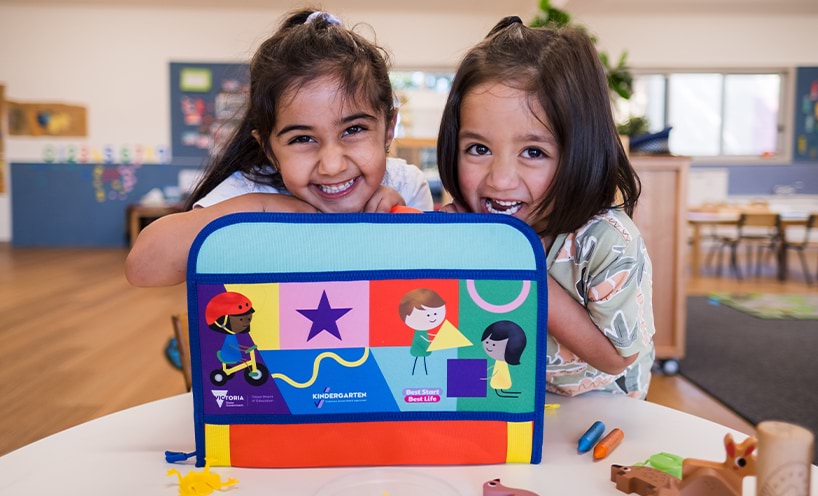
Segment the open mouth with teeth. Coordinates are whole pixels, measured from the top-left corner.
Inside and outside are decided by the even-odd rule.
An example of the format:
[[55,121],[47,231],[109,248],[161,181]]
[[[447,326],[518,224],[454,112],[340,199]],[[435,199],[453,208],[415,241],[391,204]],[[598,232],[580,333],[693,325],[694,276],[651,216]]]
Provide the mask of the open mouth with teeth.
[[516,214],[523,206],[523,202],[519,201],[511,201],[486,198],[484,201],[484,205],[485,209],[488,213],[510,215]]
[[321,184],[313,183],[314,186],[322,196],[330,198],[335,198],[343,196],[353,189],[359,178],[357,177],[344,182],[332,184]]

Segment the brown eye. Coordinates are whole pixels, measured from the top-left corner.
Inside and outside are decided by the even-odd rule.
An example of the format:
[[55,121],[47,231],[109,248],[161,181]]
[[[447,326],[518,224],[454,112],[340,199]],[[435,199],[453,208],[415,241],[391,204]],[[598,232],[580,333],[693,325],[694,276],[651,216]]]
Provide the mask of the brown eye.
[[468,146],[465,150],[467,154],[480,156],[483,155],[487,155],[491,153],[489,149],[485,145],[479,144],[475,144]]

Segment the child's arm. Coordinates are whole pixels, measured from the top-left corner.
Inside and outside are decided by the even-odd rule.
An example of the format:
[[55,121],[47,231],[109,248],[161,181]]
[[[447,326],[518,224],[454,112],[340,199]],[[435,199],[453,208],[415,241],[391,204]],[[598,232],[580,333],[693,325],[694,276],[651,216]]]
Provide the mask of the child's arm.
[[592,321],[586,309],[575,300],[549,275],[548,280],[548,332],[563,346],[596,369],[606,373],[615,375],[620,373],[637,359],[638,353],[627,357],[622,357],[609,340]]
[[316,212],[315,208],[306,203],[291,196],[265,193],[251,193],[229,199],[205,208],[195,208],[189,211],[165,216],[154,221],[141,231],[126,260],[126,277],[131,284],[143,287],[166,286],[176,285],[185,281],[188,253],[195,237],[209,222],[231,213],[246,212],[280,211],[289,212]]
[[[622,357],[610,341],[600,330],[591,319],[587,310],[567,293],[549,274],[547,278],[548,288],[548,331],[559,343],[585,362],[600,371],[614,375],[621,373],[638,358],[638,354]],[[456,202],[452,202],[439,209],[444,212],[454,213],[469,212],[469,210]]]

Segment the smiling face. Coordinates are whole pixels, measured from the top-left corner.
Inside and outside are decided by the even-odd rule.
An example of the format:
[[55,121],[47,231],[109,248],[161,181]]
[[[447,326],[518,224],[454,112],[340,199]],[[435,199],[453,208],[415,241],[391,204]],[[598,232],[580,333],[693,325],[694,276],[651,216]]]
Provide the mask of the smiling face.
[[280,99],[275,126],[269,138],[271,148],[285,185],[291,194],[324,212],[360,212],[379,187],[384,176],[386,164],[386,147],[392,140],[394,128],[393,123],[387,124],[385,115],[345,95],[336,81],[330,78],[321,78],[287,93]]
[[548,122],[540,103],[527,92],[498,83],[483,83],[467,93],[461,105],[458,142],[459,184],[469,208],[475,212],[511,215],[530,224],[534,223],[533,212],[543,198],[555,175],[559,157],[559,150],[553,135],[544,124]]
[[231,333],[236,334],[248,332],[252,318],[252,313],[248,313],[241,315],[229,315],[229,328]]
[[509,340],[508,338],[501,340],[495,340],[488,336],[483,342],[484,349],[487,355],[494,360],[505,361],[505,355]]
[[421,306],[421,308],[414,308],[405,318],[406,325],[415,330],[431,330],[441,325],[445,317],[446,311],[445,305],[438,307],[431,307]]

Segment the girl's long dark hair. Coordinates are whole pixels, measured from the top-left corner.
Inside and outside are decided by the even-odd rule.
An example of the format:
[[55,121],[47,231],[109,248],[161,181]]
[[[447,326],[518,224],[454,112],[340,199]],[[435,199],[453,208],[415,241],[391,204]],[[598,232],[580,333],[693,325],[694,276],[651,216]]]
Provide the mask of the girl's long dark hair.
[[[289,13],[277,31],[261,45],[250,62],[250,90],[246,109],[239,125],[220,154],[211,161],[196,188],[187,201],[188,209],[236,171],[240,171],[253,181],[282,188],[283,184],[269,142],[269,137],[275,128],[277,109],[283,96],[323,77],[335,78],[347,97],[354,101],[360,99],[374,110],[382,111],[388,124],[394,116],[394,96],[389,77],[388,55],[377,45],[342,25],[334,17],[323,13],[306,22],[314,10],[304,9]],[[261,145],[253,136],[254,130],[261,139]],[[268,172],[259,167],[269,165]]]
[[459,184],[458,143],[461,104],[466,94],[483,83],[500,83],[526,91],[541,104],[547,119],[546,125],[557,141],[559,152],[557,170],[549,188],[535,209],[532,225],[543,237],[577,230],[596,214],[612,207],[621,207],[631,216],[640,194],[640,182],[620,142],[614,122],[605,74],[592,41],[583,31],[573,28],[528,28],[516,17],[509,17],[500,21],[483,41],[469,51],[458,68],[443,114],[437,147],[439,168],[443,185],[456,201],[466,206]]
[[504,358],[507,363],[511,365],[519,365],[521,357],[527,343],[527,339],[524,331],[518,324],[505,320],[491,323],[484,331],[480,341],[484,341],[488,338],[497,341],[508,339]]

